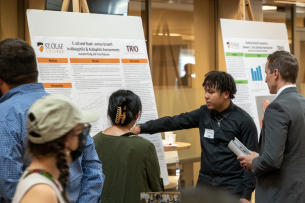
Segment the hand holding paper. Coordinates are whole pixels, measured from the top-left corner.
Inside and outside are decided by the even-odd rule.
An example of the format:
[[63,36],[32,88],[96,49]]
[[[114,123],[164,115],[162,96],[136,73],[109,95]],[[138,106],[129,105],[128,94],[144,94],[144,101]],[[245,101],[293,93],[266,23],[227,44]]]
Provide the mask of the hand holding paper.
[[248,150],[235,136],[235,139],[230,141],[230,142],[228,145],[229,148],[238,156],[237,158],[240,162],[242,167],[248,171],[251,171],[252,169],[252,160],[258,156],[259,156],[259,154],[255,152]]
[[251,171],[252,169],[252,163],[253,159],[259,156],[259,154],[255,152],[251,151],[249,151],[253,154],[249,155],[241,155],[237,157],[238,161],[240,161],[241,167],[242,167],[248,171]]

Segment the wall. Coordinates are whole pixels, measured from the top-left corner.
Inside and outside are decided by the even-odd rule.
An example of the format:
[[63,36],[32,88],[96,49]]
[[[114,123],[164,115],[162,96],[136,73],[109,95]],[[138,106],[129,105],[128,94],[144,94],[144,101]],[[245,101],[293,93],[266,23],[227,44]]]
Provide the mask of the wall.
[[[45,0],[25,0],[26,2],[26,6],[25,4],[26,9],[33,9],[44,10],[45,8]],[[26,24],[25,28],[26,26],[25,30],[26,28],[25,35],[25,40],[30,43],[30,37],[28,28],[27,19],[26,17],[25,19],[26,20]]]
[[[223,44],[221,31],[220,22],[219,20],[222,18],[227,19],[236,19],[237,17],[238,6],[239,0],[229,0],[231,1],[223,0],[219,0],[218,7],[218,58],[218,66],[217,68],[221,71],[226,71],[225,57],[224,54]],[[263,3],[262,0],[251,0],[251,3],[255,21],[263,21],[263,14],[262,7]]]
[[[299,51],[300,54],[298,59],[299,61],[300,71],[299,76],[301,84],[301,93],[304,97],[305,93],[305,57],[304,59],[305,53],[305,32],[297,32],[297,33],[299,36],[299,46],[300,50]],[[296,56],[297,58],[297,55]]]
[[1,26],[0,35],[0,40],[2,40],[8,38],[17,38],[18,36],[18,23],[17,4],[17,0],[1,0],[0,3]]
[[29,42],[29,36],[25,12],[27,8],[30,9],[39,9],[43,10],[44,9],[45,1],[43,0],[0,0],[0,15],[1,19],[0,40],[2,40],[8,38],[18,38],[23,39]]

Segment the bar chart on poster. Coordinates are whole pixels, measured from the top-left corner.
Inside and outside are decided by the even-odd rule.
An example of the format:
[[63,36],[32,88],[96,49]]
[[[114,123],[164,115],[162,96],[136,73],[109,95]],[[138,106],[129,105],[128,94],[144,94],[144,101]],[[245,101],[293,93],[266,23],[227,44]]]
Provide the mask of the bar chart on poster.
[[269,54],[245,54],[245,58],[244,56],[246,62],[245,64],[248,69],[249,72],[248,73],[250,83],[252,87],[253,88],[260,89],[264,89],[268,88],[266,83],[265,82],[265,75],[266,77],[265,71],[265,67],[267,59],[267,56],[268,58]]
[[[44,84],[46,91],[51,94],[63,94],[70,98],[80,109],[87,110],[92,110],[100,113],[101,117],[98,121],[92,124],[90,135],[93,136],[111,126],[111,122],[107,115],[108,102],[109,98],[112,93],[120,89],[127,89],[132,91],[140,97],[143,106],[139,122],[145,122],[149,120],[158,118],[154,92],[141,18],[137,17],[133,17],[61,12],[49,11],[28,10],[27,13],[32,46],[36,54],[38,65],[39,74],[38,81]],[[139,135],[153,143],[156,148],[162,178],[165,186],[169,184],[161,133],[151,135]]]
[[263,81],[262,71],[261,70],[261,66],[256,67],[255,69],[251,68],[251,74],[252,82],[259,81]]
[[249,75],[251,75],[251,77],[249,81],[250,81],[251,88],[256,89],[262,89],[266,87],[266,83],[264,81],[265,77],[265,73],[261,71],[261,65],[254,68],[250,68],[249,71],[250,71]]
[[221,25],[227,72],[234,78],[237,88],[237,93],[233,102],[237,105],[245,110],[253,119],[257,127],[258,132],[260,132],[261,126],[261,122],[266,106],[266,104],[271,102],[275,99],[275,95],[270,95],[268,87],[265,81],[266,76],[265,69],[268,56],[275,51],[290,51],[287,32],[285,24],[234,20],[221,19]]

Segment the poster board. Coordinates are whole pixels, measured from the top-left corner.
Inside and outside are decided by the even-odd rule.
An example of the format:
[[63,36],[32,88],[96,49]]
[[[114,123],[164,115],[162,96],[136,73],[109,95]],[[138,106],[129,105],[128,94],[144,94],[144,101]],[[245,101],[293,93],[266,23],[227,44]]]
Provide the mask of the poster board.
[[237,93],[233,102],[238,106],[245,110],[253,119],[257,127],[258,132],[258,136],[261,130],[261,121],[266,105],[274,100],[276,95],[271,95],[266,82],[265,84],[265,65],[267,61],[267,57],[272,53],[276,51],[290,51],[286,25],[281,23],[271,23],[247,21],[235,20],[221,19],[221,27],[227,72],[232,75],[236,83],[237,89]]
[[[27,13],[31,42],[37,57],[39,76],[38,81],[44,84],[46,91],[52,94],[63,94],[72,99],[79,108],[86,110],[95,110],[101,113],[100,120],[92,124],[92,129],[90,133],[93,136],[111,125],[107,116],[107,111],[109,96],[118,89],[127,89],[136,93],[140,98],[142,102],[142,112],[139,123],[158,118],[154,93],[141,18],[137,17],[119,16],[96,14],[77,13],[34,10],[28,10]],[[149,140],[155,145],[160,165],[161,175],[165,186],[169,184],[161,133],[151,135],[139,135]]]

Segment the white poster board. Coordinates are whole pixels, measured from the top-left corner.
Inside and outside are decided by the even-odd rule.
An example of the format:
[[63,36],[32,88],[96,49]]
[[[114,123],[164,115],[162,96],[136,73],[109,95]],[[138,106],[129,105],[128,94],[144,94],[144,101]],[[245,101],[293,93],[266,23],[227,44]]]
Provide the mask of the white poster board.
[[[158,118],[153,87],[147,53],[141,18],[137,17],[118,16],[110,15],[63,12],[33,10],[28,10],[27,15],[32,45],[36,53],[39,73],[39,82],[43,83],[46,91],[52,94],[63,94],[72,99],[79,108],[89,110],[95,110],[101,113],[101,119],[92,125],[91,135],[94,135],[110,126],[107,116],[108,99],[113,92],[120,89],[127,89],[136,93],[141,99],[143,107],[141,117],[139,122],[145,122],[149,120]],[[155,145],[160,164],[161,174],[165,185],[169,184],[161,133],[151,135],[139,135],[149,140]]]
[[253,118],[259,133],[261,129],[261,119],[264,114],[264,110],[269,101],[271,102],[275,99],[275,95],[271,95],[267,85],[265,82],[265,65],[267,61],[267,57],[274,52],[280,50],[290,51],[287,30],[285,24],[277,23],[271,23],[247,21],[221,19],[221,25],[223,42],[226,62],[227,72],[232,75],[236,83],[237,89],[237,93],[233,102],[244,110]]

